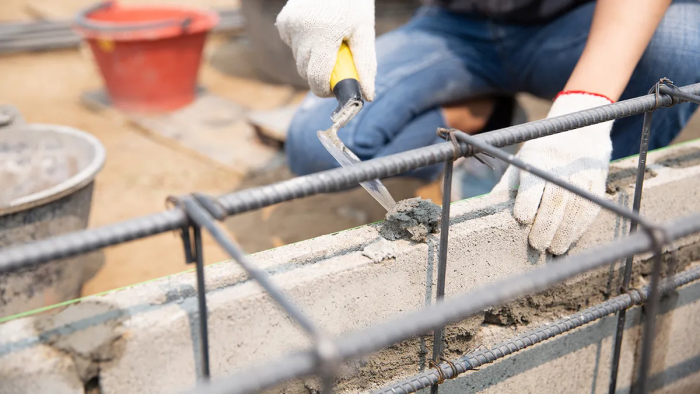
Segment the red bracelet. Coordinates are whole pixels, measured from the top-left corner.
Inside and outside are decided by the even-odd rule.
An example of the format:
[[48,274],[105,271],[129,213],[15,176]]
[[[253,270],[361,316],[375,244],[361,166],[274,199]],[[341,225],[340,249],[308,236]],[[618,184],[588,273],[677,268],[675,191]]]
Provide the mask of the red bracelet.
[[615,101],[604,95],[600,94],[577,90],[569,90],[567,91],[562,91],[558,93],[554,99],[555,100],[560,96],[564,95],[573,94],[585,94],[604,98],[611,102],[612,103],[616,102]]

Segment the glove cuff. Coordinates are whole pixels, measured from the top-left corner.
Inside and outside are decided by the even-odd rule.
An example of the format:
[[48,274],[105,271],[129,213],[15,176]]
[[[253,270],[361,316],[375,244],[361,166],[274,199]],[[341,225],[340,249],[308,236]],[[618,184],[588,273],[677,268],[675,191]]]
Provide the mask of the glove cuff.
[[582,91],[563,91],[558,94],[554,100],[547,117],[549,118],[568,114],[592,108],[610,104],[614,101],[603,95]]

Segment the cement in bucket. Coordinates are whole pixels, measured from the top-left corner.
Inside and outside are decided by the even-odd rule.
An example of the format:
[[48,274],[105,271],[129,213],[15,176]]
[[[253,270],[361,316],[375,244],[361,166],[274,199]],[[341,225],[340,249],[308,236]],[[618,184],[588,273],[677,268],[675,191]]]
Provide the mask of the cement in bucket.
[[[24,124],[20,121],[8,126],[0,127],[0,218],[0,252],[7,247],[85,229],[88,223],[93,190],[94,178],[101,169],[105,160],[105,150],[102,144],[90,134],[66,126],[43,124]],[[65,301],[79,297],[83,283],[92,277],[102,265],[101,251],[68,259],[58,260],[15,272],[0,275],[0,314],[0,318]]]

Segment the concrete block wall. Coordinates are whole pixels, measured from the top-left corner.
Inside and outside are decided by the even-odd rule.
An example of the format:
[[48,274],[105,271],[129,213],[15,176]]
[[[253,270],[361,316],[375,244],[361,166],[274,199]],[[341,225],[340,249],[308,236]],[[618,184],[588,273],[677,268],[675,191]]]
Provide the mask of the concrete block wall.
[[[0,324],[0,393],[128,393],[175,393],[194,386],[197,378],[198,330],[195,275],[189,271],[104,295],[85,298],[76,303]],[[425,306],[435,299],[438,235],[421,244],[403,240],[389,242],[380,237],[376,223],[256,254],[251,259],[272,274],[275,282],[324,330],[335,337]],[[207,266],[211,365],[213,379],[311,345],[307,337],[233,261]],[[606,392],[614,318],[606,318],[445,383],[443,392]],[[494,194],[452,204],[448,259],[447,298],[552,262],[527,246],[528,228],[517,223],[511,216],[513,201],[509,196]],[[602,301],[620,285],[620,263],[582,276],[538,294],[495,307],[446,328],[446,355],[452,359],[480,345],[488,346]],[[700,322],[700,291],[693,283],[679,290],[667,303],[666,312],[660,319],[653,379],[661,393],[700,391],[700,340],[696,328]],[[642,213],[661,223],[700,210],[700,140],[649,154],[649,177],[645,182]],[[346,365],[338,384],[338,392],[364,392],[419,372],[429,356],[432,336],[427,333]],[[571,254],[626,235],[629,223],[603,211]],[[619,382],[620,392],[627,392],[632,383],[638,349],[641,307],[630,310]],[[610,177],[609,199],[631,206],[636,158],[632,158],[613,164]],[[679,272],[698,259],[699,237],[689,237],[676,243]],[[311,377],[276,389],[280,392],[315,392],[320,385]],[[645,285],[648,255],[637,256],[633,285]]]

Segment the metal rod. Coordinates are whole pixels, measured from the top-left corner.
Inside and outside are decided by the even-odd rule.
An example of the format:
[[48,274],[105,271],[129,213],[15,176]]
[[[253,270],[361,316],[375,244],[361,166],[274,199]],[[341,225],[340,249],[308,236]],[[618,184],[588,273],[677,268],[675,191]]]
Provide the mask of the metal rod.
[[[345,360],[362,356],[444,325],[458,321],[493,305],[497,305],[545,289],[581,274],[603,266],[626,256],[650,251],[654,246],[649,237],[640,232],[626,238],[565,258],[555,258],[553,263],[491,284],[476,290],[450,298],[421,310],[403,314],[395,318],[346,335],[334,341],[338,351],[338,359]],[[186,392],[190,394],[234,394],[259,392],[289,379],[306,376],[314,371],[316,356],[312,351],[292,353],[276,361],[268,362],[261,366],[244,369],[230,376],[216,380],[210,384]],[[700,214],[693,214],[664,225],[669,241],[700,232]]]
[[648,302],[645,306],[644,323],[644,330],[642,340],[641,353],[638,377],[638,388],[637,392],[640,394],[645,394],[649,392],[648,377],[653,349],[655,334],[655,325],[660,297],[659,285],[661,275],[662,257],[661,253],[657,253],[654,259],[652,271],[652,276],[650,285],[651,289]]
[[[453,170],[453,161],[445,161],[443,184],[443,188],[441,220],[441,227],[439,251],[438,270],[436,297],[436,302],[440,302],[444,298],[445,292],[448,244],[449,236],[450,207],[451,201],[451,189]],[[437,363],[442,355],[443,350],[444,330],[444,325],[434,330],[433,351],[433,360]],[[438,394],[438,385],[436,384],[431,387],[431,394]]]
[[197,284],[198,310],[200,330],[199,335],[200,335],[201,367],[202,377],[204,381],[208,381],[210,377],[209,336],[208,329],[208,317],[205,282],[205,276],[203,258],[203,249],[201,233],[201,229],[199,225],[194,225],[193,229],[194,240],[195,246]]
[[[616,312],[626,310],[647,300],[651,290],[651,286],[646,286],[641,289],[623,294],[582,311],[550,323],[546,323],[534,330],[517,336],[509,340],[485,350],[474,351],[452,361],[457,370],[457,375],[449,365],[439,365],[445,378],[451,379],[465,372],[495,361],[582,326],[591,323]],[[374,391],[373,394],[407,394],[415,392],[439,381],[440,375],[436,368],[431,368],[400,382],[395,383]],[[700,266],[678,274],[663,281],[661,288],[662,294],[700,279]]]
[[295,304],[272,282],[267,273],[253,265],[227,233],[219,227],[212,216],[191,197],[187,196],[181,199],[187,213],[194,223],[199,226],[206,228],[219,245],[274,299],[305,331],[316,337],[320,334],[312,321],[307,318]]
[[[255,210],[281,202],[321,193],[333,192],[356,186],[361,182],[395,175],[425,166],[452,159],[454,150],[451,143],[446,142],[414,150],[365,161],[349,167],[342,167],[261,187],[243,190],[222,196],[218,199],[229,215]],[[67,258],[124,242],[178,229],[187,223],[185,215],[177,209],[159,213],[110,225],[72,233],[2,249],[0,256],[0,274],[34,266],[59,258]],[[498,147],[504,147],[529,140],[649,111],[657,107],[657,97],[652,94],[584,111],[510,127],[474,136],[476,140]],[[700,93],[700,83],[679,88],[682,92],[695,94]],[[671,106],[674,100],[666,94],[658,98],[658,106]],[[471,156],[471,152],[465,152],[464,156]]]
[[[650,136],[651,132],[651,123],[654,112],[648,112],[644,114],[642,135],[640,141],[640,149],[633,201],[633,210],[636,214],[640,212],[642,194],[646,168],[646,162]],[[615,394],[617,387],[617,381],[620,357],[626,319],[626,310],[619,310],[611,368],[609,388],[609,394]],[[629,287],[631,280],[631,275],[633,266],[634,256],[632,255],[626,259],[622,286],[620,291],[626,291]],[[636,220],[631,220],[629,234],[636,233],[638,225]]]
[[570,184],[543,170],[528,164],[517,158],[514,155],[505,153],[498,149],[475,139],[467,134],[460,131],[454,130],[456,138],[474,147],[479,151],[484,151],[508,163],[533,174],[570,192],[582,197],[612,212],[629,219],[635,221],[648,228],[655,228],[655,225],[647,219],[640,216],[636,213],[623,206],[611,202],[604,198],[582,189],[574,185]]
[[[83,42],[83,38],[73,30],[71,21],[60,20],[62,21],[30,22],[11,23],[6,26],[0,24],[0,54],[29,51],[36,51],[77,47]],[[230,10],[218,10],[219,21],[212,32],[237,32],[245,27],[245,19],[236,8]]]
[[693,94],[687,93],[665,86],[660,86],[659,91],[664,94],[681,99],[681,100],[691,102],[696,104],[700,104],[700,96]]

